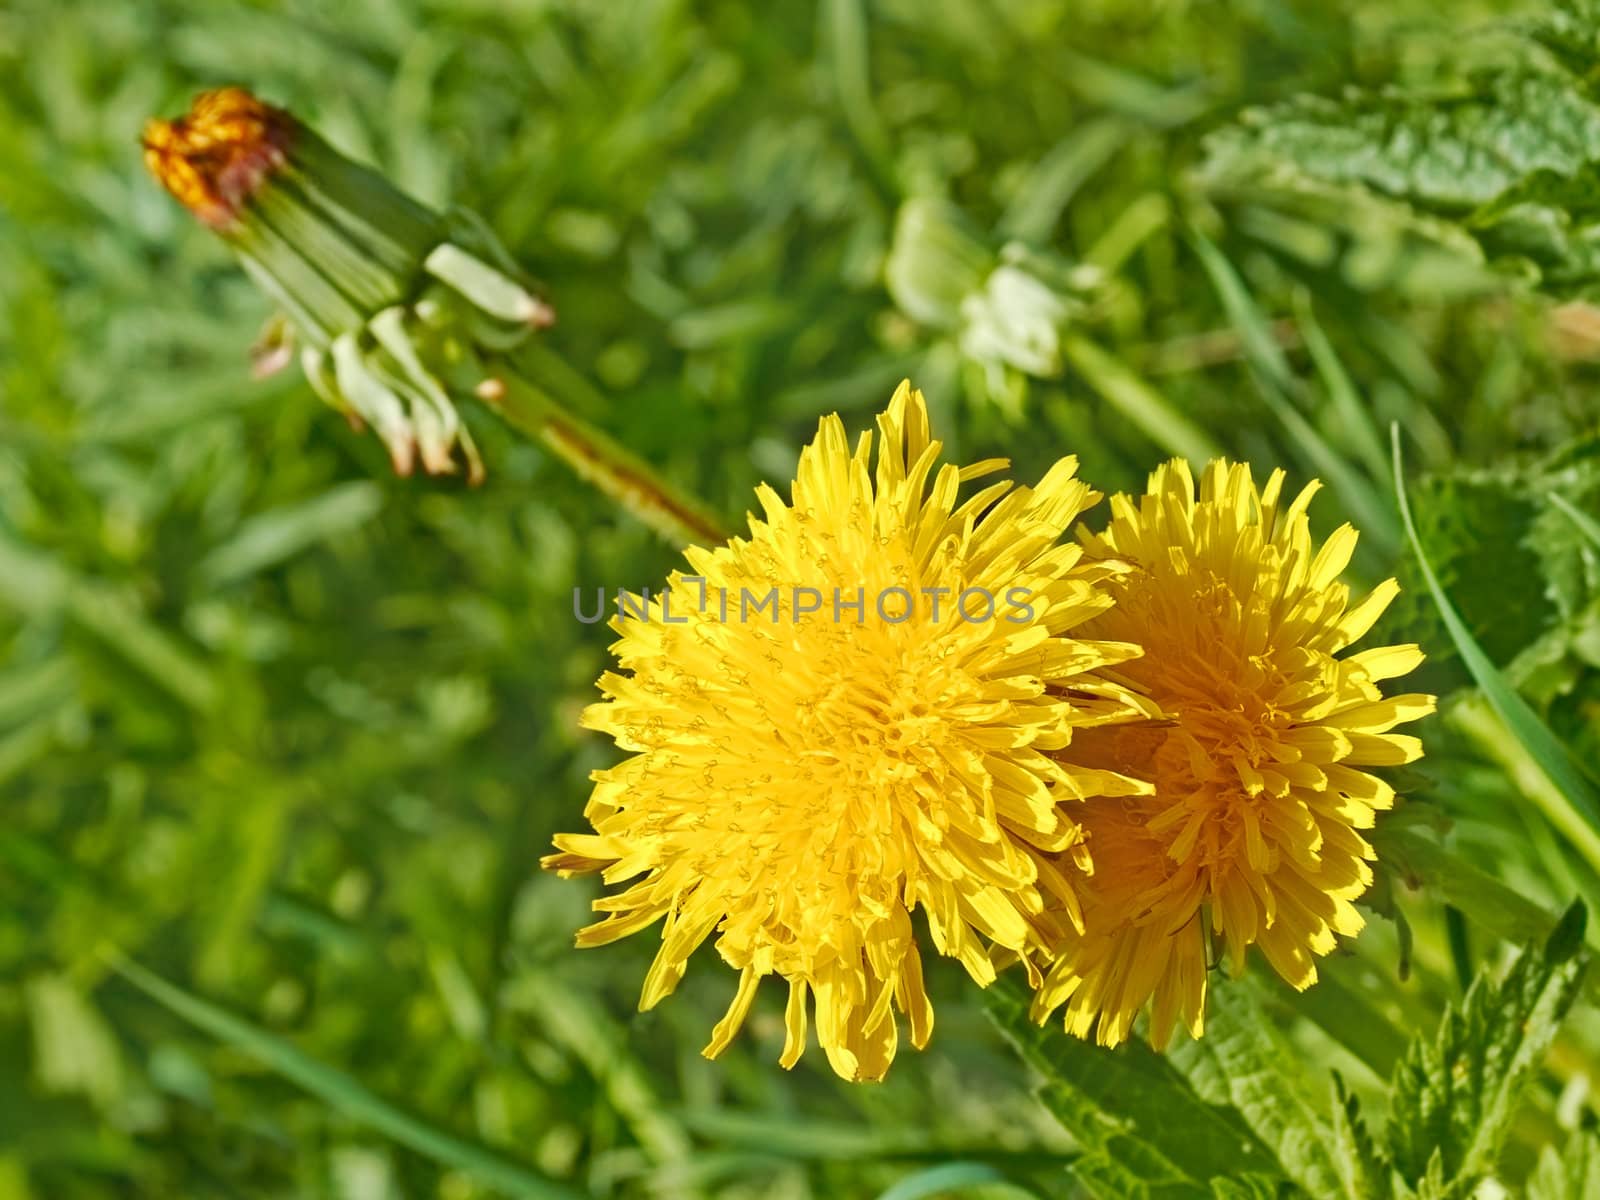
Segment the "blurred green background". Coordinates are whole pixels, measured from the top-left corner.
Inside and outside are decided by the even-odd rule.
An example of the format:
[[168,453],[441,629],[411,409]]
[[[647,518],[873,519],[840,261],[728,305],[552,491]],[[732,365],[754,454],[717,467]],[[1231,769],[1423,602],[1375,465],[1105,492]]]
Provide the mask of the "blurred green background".
[[[561,317],[536,356],[544,386],[735,519],[761,479],[783,484],[819,415],[839,409],[859,429],[905,375],[925,390],[953,455],[1010,454],[1024,480],[1065,452],[1103,489],[1134,487],[1173,448],[1199,443],[1333,484],[1313,513],[1322,534],[1350,515],[1364,527],[1361,580],[1398,572],[1409,589],[1384,631],[1434,653],[1426,683],[1448,695],[1467,680],[1403,557],[1386,474],[1387,423],[1401,421],[1426,537],[1473,630],[1575,750],[1600,755],[1594,558],[1542,501],[1552,487],[1595,506],[1597,396],[1587,320],[1357,211],[1322,224],[1196,175],[1203,137],[1249,103],[1474,69],[1475,42],[1439,36],[1496,6],[1397,0],[824,0],[820,3],[371,0],[348,4],[7,0],[0,8],[0,1200],[124,1197],[481,1197],[503,1193],[374,1125],[350,1081],[448,1135],[598,1196],[869,1197],[933,1165],[980,1160],[1055,1196],[1073,1141],[1034,1105],[1029,1081],[948,963],[932,971],[939,1027],[927,1054],[903,1053],[883,1086],[842,1085],[816,1053],[781,1072],[781,989],[762,996],[744,1035],[718,1064],[697,1057],[734,981],[705,951],[677,996],[647,1016],[633,1012],[651,938],[580,954],[569,947],[595,889],[538,873],[552,831],[578,828],[588,773],[614,751],[576,728],[611,635],[572,619],[572,588],[652,585],[677,556],[480,409],[468,414],[490,470],[486,485],[391,477],[381,446],[321,406],[295,372],[252,382],[245,352],[270,310],[224,249],[143,174],[136,139],[146,116],[180,112],[197,89],[236,81],[285,106],[428,202],[474,207],[548,288]],[[1417,871],[1381,882],[1417,939],[1404,980],[1400,927],[1381,918],[1305,998],[1263,988],[1307,1059],[1338,1065],[1365,1092],[1515,925],[1452,919]],[[1600,887],[1503,767],[1472,712],[1430,722],[1405,823],[1443,829],[1460,855],[1549,911]],[[965,225],[974,245],[1031,247],[1070,331],[1059,343],[995,349],[982,309],[924,293],[918,213]],[[343,1107],[114,973],[111,948],[339,1073]],[[1513,1152],[1522,1160],[1581,1116],[1599,1034],[1589,1007],[1572,1024]],[[1285,252],[1308,227],[1330,239],[1320,258]]]

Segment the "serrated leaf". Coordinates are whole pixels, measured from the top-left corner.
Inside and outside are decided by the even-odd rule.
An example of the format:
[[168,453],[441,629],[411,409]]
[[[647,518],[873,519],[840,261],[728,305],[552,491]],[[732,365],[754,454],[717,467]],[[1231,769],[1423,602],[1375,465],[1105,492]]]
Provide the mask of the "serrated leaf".
[[[1489,659],[1582,759],[1591,758],[1593,723],[1584,689],[1592,668],[1600,659],[1600,549],[1585,526],[1600,516],[1600,446],[1592,436],[1574,441],[1543,461],[1505,462],[1490,470],[1455,470],[1418,479],[1411,492],[1413,520],[1424,554],[1471,636]],[[1469,684],[1471,677],[1429,589],[1420,561],[1411,556],[1398,565],[1401,593],[1374,633],[1374,640],[1427,644],[1430,656],[1415,679],[1417,687],[1443,694]]]
[[1589,70],[1600,57],[1600,7],[1591,0],[1562,0],[1552,10],[1540,13],[1520,26],[1521,31],[1531,40],[1542,46],[1570,71],[1580,75]]
[[1080,1144],[1084,1156],[1073,1163],[1072,1171],[1093,1195],[1109,1197],[1209,1197],[1209,1180],[1253,1172],[1273,1179],[1278,1175],[1274,1159],[1235,1112],[1199,1097],[1173,1064],[1136,1039],[1112,1050],[1069,1036],[1058,1027],[1036,1025],[1029,1016],[1029,995],[1019,979],[1003,978],[985,992],[988,1013],[1027,1062],[1044,1078],[1039,1098]]
[[1543,946],[1525,949],[1503,981],[1496,985],[1487,969],[1479,975],[1459,1009],[1452,1006],[1435,1038],[1416,1040],[1394,1073],[1388,1141],[1397,1171],[1420,1187],[1431,1174],[1440,1175],[1451,1196],[1465,1196],[1494,1170],[1498,1152],[1519,1101],[1578,992],[1588,957],[1582,948],[1586,913],[1581,904],[1574,904]]
[[1232,1106],[1259,1140],[1275,1157],[1286,1175],[1314,1198],[1340,1198],[1347,1195],[1332,1149],[1332,1132],[1299,1092],[1298,1081],[1285,1070],[1298,1060],[1276,1037],[1272,1024],[1245,980],[1218,982],[1209,992],[1205,1037],[1174,1047],[1167,1055],[1204,1101]]
[[[1505,668],[1520,651],[1556,621],[1557,613],[1547,594],[1539,553],[1523,544],[1540,509],[1528,499],[1525,483],[1512,471],[1494,473],[1461,471],[1425,477],[1415,488],[1414,518],[1427,558],[1472,635],[1495,665]],[[1438,681],[1458,686],[1467,681],[1416,563],[1408,559],[1400,568],[1401,593],[1391,624],[1384,625],[1428,646],[1434,672],[1441,673],[1446,661],[1453,665],[1452,677]]]
[[1353,90],[1338,98],[1305,97],[1252,111],[1208,139],[1201,176],[1215,192],[1259,191],[1266,203],[1304,193],[1313,201],[1318,188],[1351,189],[1355,207],[1362,195],[1396,206],[1391,221],[1396,227],[1432,220],[1450,224],[1479,242],[1482,256],[1506,276],[1531,279],[1558,293],[1578,292],[1600,282],[1600,206],[1594,201],[1596,179],[1600,179],[1600,108],[1580,80],[1594,65],[1595,26],[1590,15],[1571,13],[1553,21],[1510,25],[1508,30],[1549,51],[1565,71],[1534,53],[1507,53],[1505,67],[1425,90]]
[[1550,600],[1565,619],[1578,615],[1595,598],[1600,596],[1600,460],[1590,458],[1569,466],[1540,481],[1551,506],[1535,519],[1527,537],[1528,545],[1539,554],[1544,579]]
[[1336,1071],[1333,1076],[1332,1133],[1336,1161],[1343,1177],[1345,1193],[1354,1200],[1388,1200],[1392,1195],[1389,1164],[1377,1146],[1367,1126],[1356,1097],[1348,1091],[1341,1076]]
[[1233,1179],[1215,1179],[1211,1180],[1212,1194],[1216,1200],[1277,1200],[1285,1195],[1288,1187],[1283,1181],[1255,1174],[1245,1174]]
[[1246,113],[1240,123],[1211,138],[1209,172],[1257,171],[1285,163],[1324,181],[1361,183],[1381,193],[1409,200],[1424,208],[1464,214],[1502,198],[1540,172],[1571,177],[1600,157],[1600,110],[1565,75],[1514,72],[1492,77],[1463,93],[1437,95],[1353,91],[1338,100],[1309,96]]
[[1176,1167],[1159,1151],[1137,1138],[1111,1135],[1100,1150],[1085,1154],[1070,1165],[1071,1173],[1087,1194],[1105,1200],[1201,1200],[1211,1194],[1206,1187]]

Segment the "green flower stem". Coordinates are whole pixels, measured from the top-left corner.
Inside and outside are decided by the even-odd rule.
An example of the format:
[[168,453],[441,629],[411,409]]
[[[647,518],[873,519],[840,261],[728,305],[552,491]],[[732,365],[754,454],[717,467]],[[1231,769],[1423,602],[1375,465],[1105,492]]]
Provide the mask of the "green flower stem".
[[576,474],[669,541],[679,544],[714,544],[728,540],[721,521],[700,502],[665,480],[643,461],[610,436],[568,411],[527,380],[507,371],[493,376],[476,386],[475,395],[513,427],[534,437],[570,466]]

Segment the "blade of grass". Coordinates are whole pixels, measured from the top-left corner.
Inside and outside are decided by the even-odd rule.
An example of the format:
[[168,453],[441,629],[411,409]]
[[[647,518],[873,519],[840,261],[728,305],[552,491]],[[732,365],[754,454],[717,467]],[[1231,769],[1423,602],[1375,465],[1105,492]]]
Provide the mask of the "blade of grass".
[[1549,826],[1554,828],[1594,871],[1600,871],[1600,832],[1566,801],[1527,745],[1519,740],[1506,721],[1485,697],[1480,695],[1456,704],[1446,717],[1449,723],[1466,734],[1487,758],[1499,765],[1515,788],[1532,802]]
[[1074,50],[1062,50],[1065,69],[1063,82],[1087,101],[1164,129],[1176,128],[1204,114],[1213,103],[1205,87],[1194,85],[1166,87],[1142,74]]
[[1069,332],[1062,340],[1062,352],[1077,372],[1116,410],[1168,453],[1202,464],[1220,454],[1220,449],[1210,436],[1170,406],[1165,399],[1121,362],[1091,340]]
[[[1387,828],[1381,824],[1372,836],[1380,859],[1399,871],[1410,888],[1428,888],[1440,902],[1457,906],[1480,928],[1495,938],[1510,942],[1539,940],[1548,936],[1560,919],[1560,914],[1551,912],[1414,828]],[[1600,975],[1591,975],[1585,985],[1591,1000],[1600,1000]],[[1591,932],[1590,946],[1600,951],[1600,944]]]
[[105,953],[113,969],[132,985],[202,1031],[246,1053],[340,1112],[443,1166],[459,1170],[510,1195],[531,1200],[577,1200],[581,1194],[483,1146],[444,1131],[378,1097],[349,1076],[309,1056],[281,1038],[181,988],[112,950]]
[[1114,274],[1151,237],[1170,223],[1172,215],[1172,205],[1166,196],[1157,192],[1149,192],[1128,204],[1100,234],[1083,255],[1083,261],[1099,268],[1108,274]]
[[923,1129],[879,1129],[857,1122],[812,1119],[789,1113],[772,1113],[715,1109],[686,1109],[680,1113],[684,1126],[700,1137],[725,1148],[799,1160],[854,1161],[918,1161],[968,1159],[1046,1166],[1065,1165],[1077,1155],[1042,1142],[998,1147],[971,1139],[956,1139]]
[[221,689],[206,663],[182,641],[148,618],[136,601],[123,592],[90,577],[68,571],[47,554],[16,542],[0,531],[0,602],[28,617],[50,617],[64,611],[115,654],[181,702],[202,713],[212,711]]
[[1340,958],[1320,967],[1317,985],[1302,992],[1289,992],[1281,996],[1295,1011],[1309,1020],[1368,1067],[1379,1080],[1386,1080],[1407,1046],[1408,1036],[1368,991],[1361,989],[1353,977],[1363,966],[1358,959]]
[[822,17],[838,97],[846,123],[884,196],[893,199],[899,192],[888,135],[871,95],[867,16],[861,0],[824,0]]
[[1279,393],[1290,393],[1297,381],[1283,348],[1272,332],[1270,324],[1250,295],[1243,281],[1219,248],[1203,234],[1191,229],[1190,239],[1212,286],[1240,337],[1247,361],[1258,374],[1273,385]]
[[1001,218],[998,228],[1002,235],[1030,243],[1047,243],[1064,209],[1081,187],[1121,148],[1127,144],[1131,133],[1127,121],[1114,117],[1100,117],[1077,126],[1038,161]]
[[1580,846],[1593,867],[1600,869],[1600,857],[1593,840],[1600,837],[1600,793],[1563,745],[1484,653],[1455,609],[1429,562],[1414,525],[1405,489],[1399,426],[1390,427],[1394,484],[1402,522],[1416,560],[1433,599],[1463,661],[1490,707],[1527,754],[1532,765],[1551,783],[1553,791],[1546,796],[1543,789],[1535,788],[1530,798],[1539,803],[1543,796],[1553,807],[1546,813],[1563,832],[1582,830],[1585,835]]
[[652,1160],[659,1164],[683,1163],[693,1158],[692,1142],[673,1114],[661,1102],[645,1066],[629,1048],[624,1030],[603,1012],[598,1011],[585,995],[562,982],[554,973],[528,970],[508,989],[504,1001],[509,1009],[527,1014],[544,1035],[580,1060],[599,1084],[613,1111],[623,1119]]
[[263,512],[243,521],[227,540],[211,550],[196,566],[197,577],[210,587],[220,587],[244,579],[272,567],[317,544],[364,525],[383,509],[383,491],[370,480],[344,482],[305,500]]
[[1361,400],[1333,345],[1316,318],[1313,304],[1307,291],[1298,289],[1295,296],[1296,317],[1305,346],[1328,394],[1339,422],[1350,437],[1372,479],[1383,480],[1388,466],[1380,428],[1371,411]]
[[997,1169],[984,1163],[956,1162],[928,1168],[902,1179],[881,1194],[878,1200],[922,1200],[927,1197],[954,1194],[975,1187],[984,1187],[988,1195],[1013,1195],[1031,1200],[1036,1200],[1035,1193],[1011,1181]]
[[1261,396],[1300,454],[1306,466],[1327,479],[1363,532],[1372,538],[1385,554],[1397,549],[1401,541],[1393,513],[1379,500],[1378,489],[1335,450],[1289,398],[1298,384],[1268,323],[1230,262],[1204,234],[1191,229],[1190,240],[1217,295],[1240,334],[1247,359]]

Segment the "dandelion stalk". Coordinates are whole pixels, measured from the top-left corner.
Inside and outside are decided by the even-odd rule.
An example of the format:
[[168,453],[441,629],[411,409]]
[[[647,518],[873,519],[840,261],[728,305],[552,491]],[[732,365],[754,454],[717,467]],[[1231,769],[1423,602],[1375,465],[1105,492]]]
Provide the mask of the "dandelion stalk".
[[715,516],[696,499],[666,483],[649,465],[604,432],[562,407],[526,379],[510,371],[485,378],[474,390],[474,394],[511,426],[537,438],[579,476],[649,526],[675,542],[716,544],[728,537]]
[[318,394],[358,426],[371,426],[385,444],[397,473],[450,474],[464,464],[469,482],[481,482],[485,468],[456,404],[473,394],[513,426],[533,436],[621,507],[673,542],[715,542],[723,538],[716,518],[611,438],[567,412],[512,368],[507,355],[554,321],[554,312],[478,217],[463,211],[438,214],[399,191],[381,175],[345,158],[297,119],[236,87],[202,93],[182,118],[150,121],[143,135],[146,165],[168,191],[233,248],[245,269],[286,314],[257,348],[257,367],[270,371],[288,363],[296,339],[304,372]]

